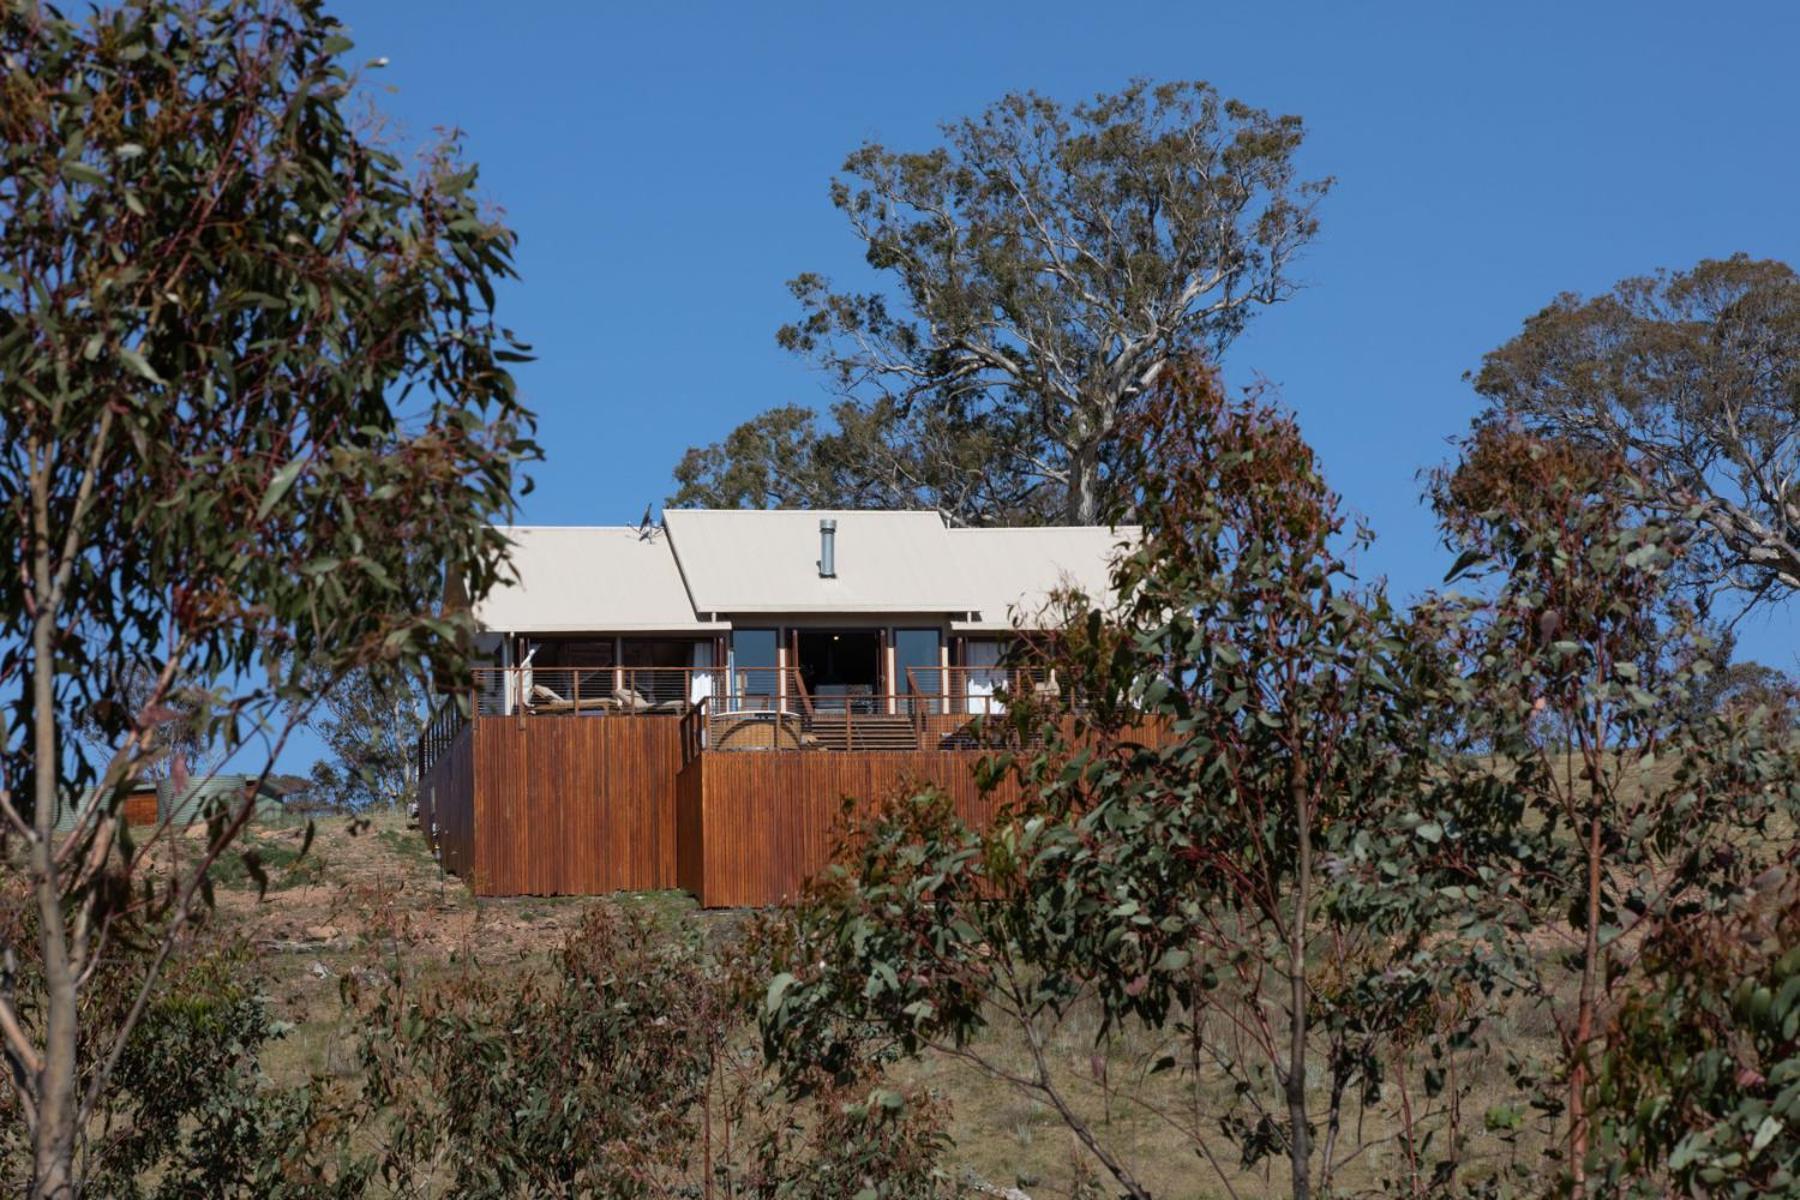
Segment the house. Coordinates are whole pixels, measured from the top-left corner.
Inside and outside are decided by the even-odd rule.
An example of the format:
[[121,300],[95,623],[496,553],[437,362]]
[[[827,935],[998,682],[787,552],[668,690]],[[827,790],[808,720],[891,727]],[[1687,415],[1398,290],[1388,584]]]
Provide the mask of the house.
[[[123,784],[122,812],[127,824],[133,826],[155,825],[157,812],[157,793],[155,781],[130,780]],[[53,823],[56,833],[66,833],[73,829],[77,815],[91,804],[96,790],[90,786],[71,800],[59,798]]]
[[660,527],[511,527],[513,579],[474,607],[478,657],[467,719],[447,704],[421,742],[422,808],[447,867],[464,875],[479,894],[567,894],[680,885],[711,905],[777,901],[825,862],[842,798],[875,796],[908,779],[935,782],[982,804],[969,779],[975,718],[997,714],[1018,688],[1056,688],[1054,678],[1028,678],[1003,662],[1008,638],[1054,622],[1054,596],[1067,588],[1107,596],[1112,558],[1137,531],[1104,527],[958,529],[929,511],[671,510]]
[[251,821],[281,817],[290,798],[304,792],[309,784],[304,778],[286,775],[258,776],[242,774],[201,773],[192,776],[178,788],[172,779],[164,778],[156,783],[156,820],[180,827],[206,821],[217,815],[235,813],[246,799],[252,799]]
[[[250,775],[201,773],[189,776],[179,788],[170,777],[130,779],[123,784],[122,814],[128,826],[153,827],[165,822],[178,827],[206,820],[218,813],[232,810],[246,797],[254,796],[252,821],[282,815],[288,799],[304,791],[309,784],[301,777],[276,775],[265,778]],[[91,788],[82,792],[76,803],[59,806],[56,829],[65,833],[72,828],[77,814],[91,799],[95,791]]]

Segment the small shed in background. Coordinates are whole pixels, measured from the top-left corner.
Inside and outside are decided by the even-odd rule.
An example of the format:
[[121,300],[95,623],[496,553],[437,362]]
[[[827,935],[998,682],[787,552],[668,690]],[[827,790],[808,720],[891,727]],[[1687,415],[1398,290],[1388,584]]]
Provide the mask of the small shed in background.
[[283,815],[287,798],[305,789],[306,780],[290,776],[271,776],[266,778],[237,774],[218,774],[193,778],[183,787],[177,788],[172,780],[160,780],[156,786],[156,820],[182,826],[205,820],[213,813],[234,811],[247,794],[255,797],[251,820],[258,821]]

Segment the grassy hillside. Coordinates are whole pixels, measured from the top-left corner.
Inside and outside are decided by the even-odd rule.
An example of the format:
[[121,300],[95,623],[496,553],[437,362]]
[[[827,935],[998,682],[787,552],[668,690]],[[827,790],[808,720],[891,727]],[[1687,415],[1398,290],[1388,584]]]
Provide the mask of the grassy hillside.
[[[394,971],[417,983],[464,970],[517,974],[541,970],[591,904],[648,910],[662,924],[693,923],[711,946],[724,946],[745,916],[734,912],[700,912],[684,893],[654,893],[595,900],[527,898],[477,901],[455,878],[442,878],[422,837],[399,816],[383,814],[365,820],[323,819],[309,853],[300,858],[301,827],[263,826],[248,841],[269,865],[270,888],[263,898],[242,868],[224,867],[217,892],[220,923],[258,947],[274,1009],[294,1030],[267,1050],[264,1063],[277,1083],[293,1083],[317,1073],[353,1081],[359,1070],[353,1017],[340,998],[345,975],[360,975],[365,984]],[[1071,1095],[1104,1137],[1141,1165],[1158,1196],[1205,1197],[1226,1195],[1180,1126],[1196,1118],[1196,1102],[1180,1072],[1151,1073],[1155,1061],[1178,1046],[1143,1033],[1116,1039],[1104,1054],[1096,1051],[1095,1023],[1079,1012],[1054,1032],[1049,1052]],[[1034,1198],[1069,1194],[1079,1149],[1053,1110],[953,1055],[935,1054],[895,1068],[900,1081],[925,1084],[949,1101],[953,1172],[973,1185],[1020,1188]],[[1376,1184],[1401,1150],[1384,1132],[1385,1110],[1373,1105],[1363,1116],[1363,1151],[1346,1170],[1345,1185]],[[1510,1049],[1530,1048],[1551,1036],[1546,1016],[1536,1014],[1495,1030]],[[1286,1194],[1286,1180],[1277,1167],[1237,1173],[1232,1183],[1242,1197]],[[990,1060],[1023,1075],[1029,1071],[1028,1048],[993,1033],[979,1048]],[[1478,1130],[1502,1089],[1477,1087],[1464,1103],[1464,1120]],[[747,1028],[734,1039],[730,1058],[745,1068],[755,1065],[757,1050]],[[1214,1132],[1211,1149],[1225,1163],[1235,1162],[1233,1147]],[[1214,1111],[1230,1099],[1221,1093],[1201,1108]],[[1496,1153],[1513,1152],[1505,1140],[1491,1139]]]

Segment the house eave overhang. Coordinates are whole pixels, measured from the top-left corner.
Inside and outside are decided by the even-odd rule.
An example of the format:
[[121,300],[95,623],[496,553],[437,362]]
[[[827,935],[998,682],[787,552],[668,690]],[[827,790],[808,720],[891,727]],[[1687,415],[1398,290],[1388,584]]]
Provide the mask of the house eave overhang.
[[734,615],[789,615],[810,617],[844,615],[903,615],[912,616],[924,614],[941,615],[968,611],[966,604],[950,603],[857,603],[809,604],[784,603],[752,606],[737,605],[728,611]]
[[733,626],[725,621],[678,623],[661,622],[653,623],[616,623],[599,626],[592,623],[535,623],[530,626],[513,629],[484,628],[482,632],[518,635],[540,635],[545,634],[606,636],[626,634],[662,634],[671,636],[728,632]]
[[[952,633],[1012,633],[1020,629],[1006,621],[971,620],[954,620],[949,623]],[[1025,632],[1037,631],[1031,627],[1026,627]]]

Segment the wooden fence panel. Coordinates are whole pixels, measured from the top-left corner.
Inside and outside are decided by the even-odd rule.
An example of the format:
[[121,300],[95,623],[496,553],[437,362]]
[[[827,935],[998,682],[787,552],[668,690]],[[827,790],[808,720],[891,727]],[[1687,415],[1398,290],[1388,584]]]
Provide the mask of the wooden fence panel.
[[933,786],[949,795],[964,821],[984,827],[998,806],[1017,797],[1016,784],[1009,778],[990,795],[979,791],[972,772],[982,753],[965,749],[836,752],[780,751],[703,752],[683,766],[680,721],[670,716],[527,718],[476,717],[427,773],[422,800],[431,805],[446,868],[462,876],[478,896],[575,895],[682,887],[710,907],[771,905],[795,896],[803,881],[827,866],[844,833],[844,798],[854,797],[861,813],[907,786]]
[[465,727],[420,780],[420,821],[433,838],[445,870],[466,878],[474,863],[475,844],[474,801],[475,786],[474,763],[474,738],[471,730]]
[[828,865],[845,832],[845,797],[856,799],[856,815],[908,787],[933,786],[949,796],[963,820],[979,825],[990,821],[995,807],[1017,796],[1010,779],[992,795],[982,796],[972,771],[980,755],[966,751],[827,753],[707,753],[686,768],[682,837],[697,840],[683,883],[707,907],[765,906],[793,898],[805,880]]
[[704,891],[705,833],[703,814],[703,760],[697,757],[682,767],[677,780],[676,822],[674,830],[677,860],[676,886],[698,897]]
[[588,895],[620,890],[650,890],[676,886],[675,792],[680,765],[678,721],[662,717],[541,719],[483,718],[474,720],[475,863],[469,882],[478,895]]

